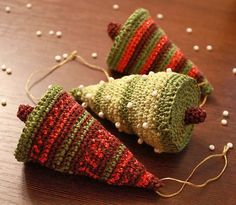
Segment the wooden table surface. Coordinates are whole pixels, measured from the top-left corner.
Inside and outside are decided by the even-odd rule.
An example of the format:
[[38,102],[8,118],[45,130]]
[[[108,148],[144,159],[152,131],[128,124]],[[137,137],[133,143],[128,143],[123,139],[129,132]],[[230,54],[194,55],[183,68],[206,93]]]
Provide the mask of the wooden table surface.
[[[196,126],[189,146],[181,154],[155,154],[149,146],[136,144],[137,137],[117,133],[111,123],[103,121],[106,128],[119,137],[148,169],[159,177],[164,177],[168,176],[185,179],[195,164],[211,153],[208,148],[209,144],[213,144],[217,147],[214,153],[221,152],[224,145],[228,142],[236,143],[235,137],[236,123],[236,111],[235,107],[236,95],[235,83],[236,76],[232,74],[232,68],[236,66],[236,0],[200,0],[196,1],[192,0],[135,0],[129,1],[123,0],[111,1],[105,0],[101,1],[89,0],[84,1],[62,0],[49,0],[31,1],[32,9],[26,9],[26,0],[5,1],[0,0],[0,65],[5,64],[13,70],[12,76],[0,71],[0,98],[7,98],[7,107],[0,106],[0,204],[55,204],[59,205],[66,204],[161,204],[176,205],[180,204],[223,205],[232,205],[236,203],[236,163],[235,150],[229,151],[229,165],[224,175],[217,181],[202,189],[197,189],[188,187],[179,195],[170,199],[163,199],[153,192],[136,188],[110,186],[85,177],[64,175],[39,166],[34,164],[24,164],[16,161],[13,155],[16,145],[23,127],[23,123],[15,117],[19,103],[31,103],[24,92],[24,85],[29,74],[37,69],[49,67],[55,63],[54,56],[63,53],[68,53],[76,49],[85,58],[92,63],[106,67],[106,57],[112,44],[106,33],[106,26],[111,21],[123,23],[136,8],[143,7],[149,9],[152,15],[169,36],[200,68],[214,86],[215,90],[205,107],[208,113],[206,122]],[[87,85],[106,79],[102,73],[90,70],[83,66],[73,62],[60,69],[33,89],[33,93],[38,96],[42,95],[49,84],[56,83],[63,85],[66,90],[81,84]],[[197,172],[192,181],[197,182],[202,182],[206,179],[217,174],[223,165],[223,159],[211,161]],[[231,112],[228,121],[228,126],[223,127],[220,123],[223,109]],[[47,35],[49,30],[59,30],[63,32],[62,39]],[[173,183],[167,183],[166,191],[174,191],[180,186]],[[165,19],[161,20],[156,19],[156,13],[163,13]],[[193,33],[189,36],[185,30],[188,26],[193,28]],[[193,45],[200,45],[200,51],[195,53],[192,49]],[[213,47],[213,51],[209,52],[204,48],[210,43]],[[98,52],[97,60],[91,58],[91,52]],[[112,4],[119,4],[119,10],[112,10]],[[11,13],[5,13],[5,6],[11,6]],[[36,30],[44,32],[40,38],[35,35]]]

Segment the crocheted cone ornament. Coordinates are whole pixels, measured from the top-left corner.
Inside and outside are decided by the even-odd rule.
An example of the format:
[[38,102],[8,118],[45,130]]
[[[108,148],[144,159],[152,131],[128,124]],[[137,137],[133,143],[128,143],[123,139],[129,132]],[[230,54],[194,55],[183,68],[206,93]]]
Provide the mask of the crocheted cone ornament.
[[208,82],[207,80],[193,63],[193,62],[186,58],[177,46],[170,41],[165,33],[154,21],[147,10],[141,8],[137,10],[131,15],[123,26],[119,24],[110,23],[108,26],[108,34],[114,41],[114,42],[107,59],[107,63],[109,68],[123,74],[146,74],[150,71],[158,72],[171,68],[175,72],[176,72],[188,75],[196,79],[198,83],[205,83],[201,88],[201,92],[203,96],[208,95],[212,92],[213,88]]
[[157,178],[146,170],[143,164],[140,163],[127,148],[127,147],[111,134],[95,119],[67,93],[63,91],[61,87],[57,86],[51,88],[34,108],[28,105],[20,105],[17,116],[26,123],[21,136],[17,148],[15,152],[15,156],[18,161],[25,162],[31,161],[60,172],[78,175],[85,175],[112,185],[125,185],[145,188],[155,190],[162,185]]
[[136,134],[146,143],[154,147],[156,152],[167,152],[171,153],[180,151],[188,144],[194,124],[205,121],[206,112],[198,107],[200,94],[199,88],[195,80],[185,75],[179,74],[172,72],[160,72],[155,74],[143,75],[135,75],[125,76],[119,79],[109,81],[81,88],[76,88],[71,91],[76,100],[88,105],[93,111],[101,117],[104,117],[113,122],[119,130],[131,134]]

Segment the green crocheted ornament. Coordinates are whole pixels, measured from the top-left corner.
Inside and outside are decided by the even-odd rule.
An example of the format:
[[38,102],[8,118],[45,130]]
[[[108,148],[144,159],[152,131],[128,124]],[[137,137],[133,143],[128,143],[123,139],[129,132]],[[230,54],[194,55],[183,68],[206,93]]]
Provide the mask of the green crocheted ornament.
[[185,75],[174,73],[160,72],[155,74],[143,75],[133,75],[122,77],[121,79],[111,80],[105,83],[103,81],[98,84],[80,88],[76,88],[71,91],[76,100],[82,102],[84,106],[88,105],[96,114],[109,120],[114,123],[119,130],[130,134],[136,134],[140,137],[139,142],[143,141],[154,147],[156,152],[167,152],[171,153],[180,151],[188,144],[193,128],[194,124],[204,121],[206,114],[199,106],[200,90],[195,80]]
[[172,71],[188,75],[196,79],[198,83],[202,83],[201,90],[201,94],[204,96],[209,95],[213,90],[213,88],[205,77],[193,62],[187,58],[179,48],[169,40],[166,34],[155,22],[150,16],[149,12],[146,10],[141,8],[136,10],[123,25],[112,23],[108,24],[108,34],[114,41],[114,42],[107,59],[107,64],[109,68],[123,74],[146,74],[150,71],[158,72],[166,70],[166,69],[171,67]]

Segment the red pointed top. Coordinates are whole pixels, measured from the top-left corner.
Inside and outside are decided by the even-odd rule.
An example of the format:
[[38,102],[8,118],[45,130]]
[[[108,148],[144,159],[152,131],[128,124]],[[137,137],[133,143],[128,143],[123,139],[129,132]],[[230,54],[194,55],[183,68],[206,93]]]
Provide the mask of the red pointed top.
[[117,35],[118,35],[121,28],[121,24],[116,23],[112,23],[112,22],[108,24],[107,30],[108,34],[113,41]]
[[34,108],[32,106],[28,105],[21,104],[18,109],[17,116],[21,121],[26,122],[28,115],[32,112]]

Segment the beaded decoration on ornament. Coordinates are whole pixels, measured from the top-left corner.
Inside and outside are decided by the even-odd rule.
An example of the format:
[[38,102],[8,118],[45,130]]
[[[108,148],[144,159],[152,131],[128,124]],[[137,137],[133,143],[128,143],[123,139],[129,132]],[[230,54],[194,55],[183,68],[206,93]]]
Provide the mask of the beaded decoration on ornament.
[[172,72],[160,72],[147,75],[135,75],[125,76],[120,79],[112,79],[108,82],[101,81],[99,84],[85,87],[79,87],[70,91],[77,101],[83,102],[83,105],[88,105],[98,116],[103,117],[113,122],[119,130],[131,134],[135,134],[139,136],[139,143],[145,142],[154,147],[154,152],[166,152],[173,153],[181,151],[189,142],[194,125],[205,120],[206,113],[203,109],[199,107],[200,93],[199,87],[195,80],[185,75]]
[[107,63],[109,68],[123,74],[146,74],[151,71],[156,72],[162,71],[171,68],[175,72],[185,74],[196,79],[199,84],[202,84],[201,89],[201,93],[203,97],[209,95],[213,91],[213,87],[209,84],[207,80],[197,67],[191,60],[187,59],[178,47],[170,41],[165,33],[154,21],[147,10],[141,8],[136,10],[123,25],[115,23],[110,23],[108,26],[108,34],[114,42],[107,59]]

